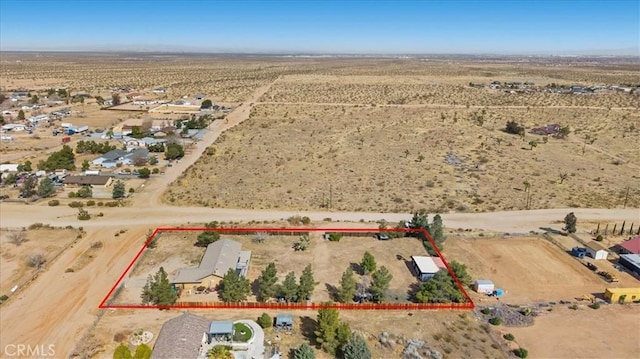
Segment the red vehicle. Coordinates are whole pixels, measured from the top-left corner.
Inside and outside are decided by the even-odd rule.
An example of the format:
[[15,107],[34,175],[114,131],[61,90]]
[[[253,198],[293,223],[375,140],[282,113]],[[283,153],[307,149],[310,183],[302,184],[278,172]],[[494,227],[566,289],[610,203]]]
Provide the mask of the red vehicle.
[[69,143],[71,140],[71,138],[69,137],[63,137],[62,139],[62,143]]

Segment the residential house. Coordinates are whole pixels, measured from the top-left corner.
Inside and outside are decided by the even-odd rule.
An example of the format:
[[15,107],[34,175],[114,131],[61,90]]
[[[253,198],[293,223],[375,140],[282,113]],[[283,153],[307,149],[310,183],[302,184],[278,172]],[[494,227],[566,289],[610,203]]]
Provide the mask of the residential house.
[[131,92],[133,93],[128,93],[125,97],[130,101],[134,100],[135,99],[140,98],[142,95],[140,93],[136,92]]
[[39,116],[34,116],[29,118],[28,120],[31,125],[35,127],[38,127],[42,125],[46,125],[48,124],[50,119],[48,115],[37,115]]
[[104,168],[112,168],[116,167],[117,162],[121,160],[128,152],[121,150],[113,150],[101,155],[93,160],[92,161],[93,166],[100,166]]
[[158,94],[162,94],[166,93],[166,88],[162,87],[157,87],[159,88],[154,88],[152,91],[153,93]]
[[14,123],[10,124],[6,124],[2,126],[2,130],[5,131],[9,132],[10,131],[17,131],[15,132],[21,131],[25,131],[27,128],[28,127],[23,124],[17,124]]
[[251,256],[251,251],[241,251],[241,243],[228,239],[221,239],[208,245],[198,267],[191,267],[179,269],[172,281],[173,285],[184,290],[194,289],[201,286],[209,288],[215,287],[226,273],[231,269],[235,270],[240,276],[246,276],[248,269]]
[[20,164],[0,164],[0,171],[1,173],[8,172],[18,172],[18,166],[19,168]]
[[200,93],[194,95],[194,100],[199,101],[201,101],[205,99],[206,98],[206,94]]
[[197,358],[199,356],[201,349],[207,342],[207,333],[210,329],[211,321],[205,318],[185,312],[179,316],[169,320],[164,323],[156,339],[151,357],[153,359]]
[[122,158],[121,163],[124,165],[129,165],[127,166],[135,165],[137,161],[142,160],[146,161],[148,159],[149,155],[149,151],[145,148],[140,148],[142,149],[137,149],[132,151],[128,153]]
[[72,187],[89,186],[97,188],[102,188],[106,189],[112,184],[113,178],[109,176],[67,176],[64,180],[65,187]]

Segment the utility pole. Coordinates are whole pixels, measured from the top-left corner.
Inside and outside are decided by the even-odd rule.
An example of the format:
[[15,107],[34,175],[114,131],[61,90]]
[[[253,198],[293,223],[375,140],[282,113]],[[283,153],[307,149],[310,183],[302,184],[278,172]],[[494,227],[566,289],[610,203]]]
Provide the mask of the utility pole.
[[330,184],[329,202],[328,208],[330,212],[331,211],[332,203],[332,184]]
[[625,198],[623,206],[623,208],[626,208],[628,198],[629,194],[629,191],[630,187],[627,187]]

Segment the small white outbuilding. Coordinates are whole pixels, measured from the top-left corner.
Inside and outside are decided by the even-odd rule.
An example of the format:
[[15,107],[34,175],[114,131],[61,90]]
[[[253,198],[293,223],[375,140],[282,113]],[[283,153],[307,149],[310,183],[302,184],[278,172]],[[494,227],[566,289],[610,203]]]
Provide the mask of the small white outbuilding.
[[495,288],[495,287],[494,283],[490,280],[485,280],[479,279],[474,282],[473,287],[474,290],[479,293],[486,294],[490,294],[494,292]]
[[586,251],[589,256],[596,260],[606,260],[608,256],[608,250],[602,245],[598,242],[594,241],[591,241],[586,244]]

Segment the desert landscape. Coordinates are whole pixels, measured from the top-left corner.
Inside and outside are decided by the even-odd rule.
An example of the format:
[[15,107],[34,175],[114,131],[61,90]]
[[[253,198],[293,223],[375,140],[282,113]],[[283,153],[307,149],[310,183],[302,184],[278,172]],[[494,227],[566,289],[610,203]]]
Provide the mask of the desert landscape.
[[[102,190],[104,198],[69,198],[70,188],[61,184],[51,198],[19,199],[25,178],[2,187],[0,253],[2,257],[0,295],[7,294],[0,307],[0,335],[3,343],[55,343],[58,355],[82,358],[108,358],[133,333],[143,328],[156,335],[165,321],[178,315],[179,310],[105,310],[97,307],[155,227],[222,221],[226,225],[290,226],[287,217],[308,215],[311,227],[376,227],[383,218],[393,226],[400,220],[411,220],[411,213],[424,208],[431,216],[441,212],[448,237],[442,250],[446,259],[464,263],[474,279],[491,279],[506,292],[499,300],[469,291],[477,307],[472,311],[341,311],[339,317],[365,338],[375,358],[401,357],[410,339],[420,340],[447,358],[508,358],[521,345],[535,358],[567,358],[582,350],[578,343],[598,341],[579,357],[630,357],[640,349],[633,331],[639,306],[606,304],[601,295],[607,287],[638,287],[638,277],[620,271],[618,283],[608,283],[543,236],[547,227],[560,229],[563,216],[572,211],[578,217],[577,234],[589,241],[606,228],[627,224],[625,234],[606,234],[601,242],[611,249],[637,231],[640,204],[639,95],[629,84],[640,84],[638,67],[625,61],[546,60],[443,58],[319,58],[125,54],[118,55],[2,53],[0,79],[5,123],[19,124],[18,107],[8,96],[26,89],[30,96],[46,97],[52,88],[90,95],[86,100],[26,111],[27,118],[69,107],[71,115],[29,132],[9,132],[13,140],[1,141],[0,154],[3,165],[23,165],[28,159],[34,166],[62,148],[63,142],[50,132],[65,122],[90,126],[87,134],[73,134],[65,144],[75,150],[82,139],[128,145],[102,135],[124,126],[169,128],[190,114],[169,112],[195,107],[134,105],[132,99],[112,110],[98,104],[97,97],[140,92],[151,101],[192,101],[202,93],[220,107],[197,137],[178,137],[185,155],[169,161],[159,152],[157,165],[122,164],[109,170],[91,163],[89,170],[125,181],[126,197],[111,199],[112,186]],[[416,280],[401,259],[425,250],[419,241],[346,238],[334,243],[314,237],[309,251],[293,252],[294,238],[270,238],[265,244],[236,236],[254,255],[248,276],[253,281],[268,262],[275,262],[281,276],[311,264],[319,282],[312,300],[320,302],[332,299],[329,285],[336,285],[343,270],[368,250],[389,267],[395,278],[391,290],[400,293]],[[117,297],[122,303],[135,301],[147,275],[163,264],[169,271],[194,263],[203,250],[192,245],[196,237],[169,236],[135,269],[128,288]],[[293,311],[295,332],[285,336],[266,328],[265,339],[284,353],[315,340],[316,311]],[[532,310],[526,325],[490,324],[481,310],[507,304]],[[262,310],[191,311],[211,319],[257,319]],[[569,129],[568,136],[538,135],[530,131],[553,123]],[[74,174],[82,175],[81,163],[94,161],[100,154],[76,153]],[[39,251],[46,254],[35,279],[27,257]],[[147,178],[118,173],[124,170],[158,169]],[[506,121],[514,121],[525,129],[521,135],[506,133]],[[592,308],[580,297],[592,293],[603,307]],[[80,202],[91,218],[82,221],[72,203]],[[21,232],[26,227],[26,242],[16,245],[11,233]],[[569,247],[581,244],[553,232],[558,242]],[[597,92],[583,93],[571,88],[598,88]],[[603,268],[614,271],[614,254]],[[333,357],[317,348],[317,358]]]

